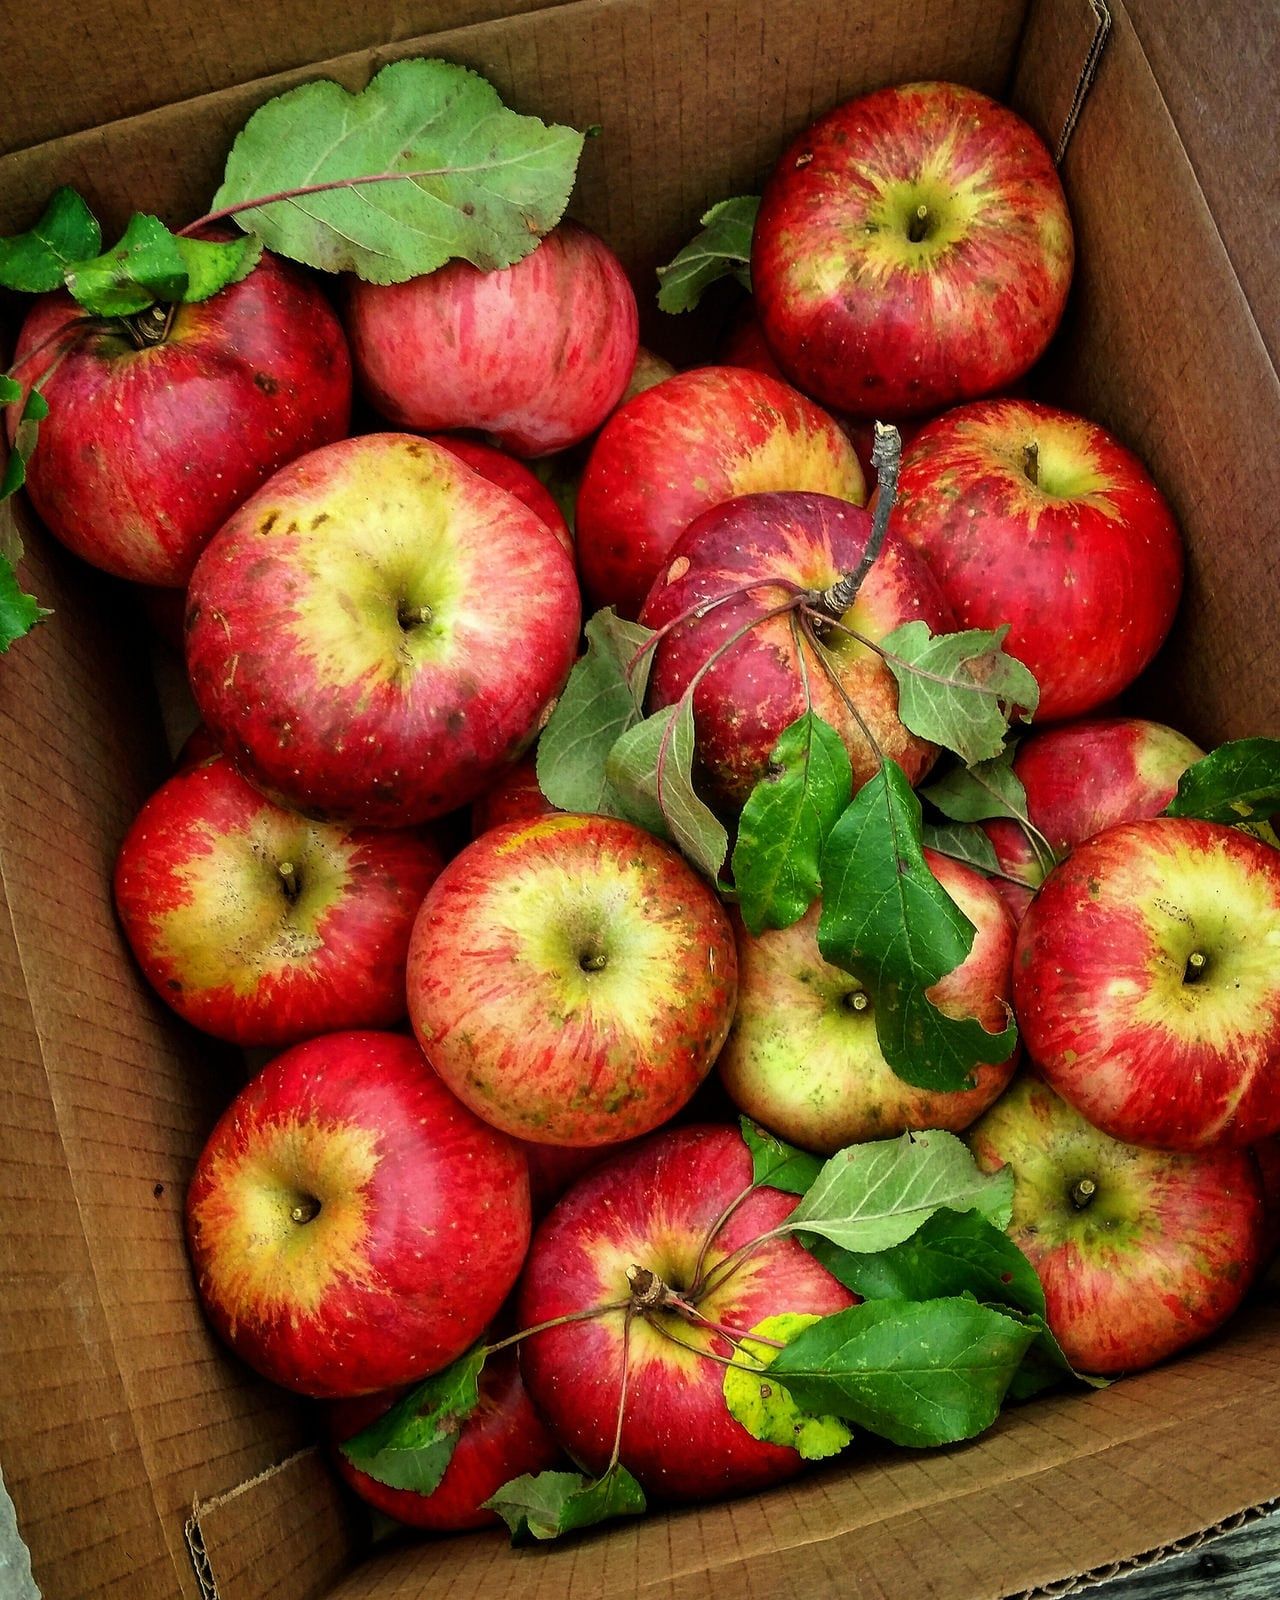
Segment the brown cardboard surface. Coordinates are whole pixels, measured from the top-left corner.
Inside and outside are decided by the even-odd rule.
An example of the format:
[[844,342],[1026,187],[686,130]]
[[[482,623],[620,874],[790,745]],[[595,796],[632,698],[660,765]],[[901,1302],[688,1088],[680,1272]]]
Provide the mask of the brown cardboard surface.
[[[295,1404],[252,1379],[209,1339],[192,1297],[180,1233],[180,1195],[203,1135],[230,1092],[231,1065],[164,1015],[125,961],[107,898],[110,861],[125,826],[162,769],[154,699],[114,624],[113,590],[57,554],[42,560],[39,537],[25,575],[58,616],[0,663],[0,1458],[47,1600],[140,1600],[200,1593],[183,1532],[195,1501],[199,1542],[223,1600],[312,1599],[404,1600],[420,1596],[707,1595],[994,1598],[1147,1550],[1280,1492],[1276,1308],[1268,1303],[1203,1353],[1098,1395],[1061,1396],[1018,1411],[968,1449],[916,1456],[877,1451],[756,1500],[692,1510],[522,1555],[490,1536],[390,1552],[338,1579],[357,1538]],[[1089,1],[971,0],[668,0],[577,0],[443,33],[420,34],[500,9],[481,0],[305,12],[296,0],[235,0],[201,18],[172,0],[99,0],[29,27],[9,103],[22,152],[0,158],[0,233],[27,223],[56,182],[77,182],[115,225],[135,206],[185,221],[213,193],[227,140],[257,103],[319,69],[355,87],[384,59],[427,51],[476,65],[521,109],[606,129],[588,148],[574,210],[621,250],[649,307],[652,267],[682,242],[709,201],[753,188],[786,137],[823,108],[873,84],[936,73],[1015,95],[1052,139],[1062,128],[1095,23]],[[1192,81],[1184,29],[1137,0],[1141,41],[1122,9],[1063,166],[1082,244],[1079,282],[1052,369],[1058,391],[1123,434],[1151,463],[1188,532],[1192,573],[1181,636],[1142,698],[1204,738],[1280,730],[1280,556],[1274,536],[1280,392],[1241,274],[1247,257],[1210,209],[1225,193],[1187,119],[1176,73]],[[166,71],[127,53],[147,27]],[[1151,67],[1174,74],[1172,117]]]
[[252,6],[195,5],[183,0],[79,0],[74,4],[42,4],[35,0],[7,0],[0,12],[0,58],[5,62],[5,93],[0,105],[0,154],[352,50],[374,40],[389,42],[536,8],[555,0],[364,0],[359,6],[315,5],[303,0],[260,0]]

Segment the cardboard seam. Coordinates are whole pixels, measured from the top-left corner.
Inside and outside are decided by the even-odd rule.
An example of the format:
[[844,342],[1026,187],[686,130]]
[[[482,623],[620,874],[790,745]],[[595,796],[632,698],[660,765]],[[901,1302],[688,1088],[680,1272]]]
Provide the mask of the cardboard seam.
[[214,101],[231,93],[294,80],[301,84],[330,76],[340,66],[368,61],[370,78],[391,61],[413,56],[415,45],[515,24],[530,18],[576,9],[593,13],[610,4],[610,0],[552,0],[548,4],[491,19],[380,42],[319,61],[280,69],[276,72],[231,83],[122,117],[64,133],[31,145],[0,152],[0,171],[6,162],[24,160],[41,151],[52,150],[96,137],[107,131],[141,124]]
[[[5,869],[4,851],[0,847],[0,889],[10,930],[40,1064],[48,1090],[59,1144],[62,1150],[96,1302],[104,1327],[112,1371],[125,1402],[140,1460],[146,1476],[147,1488],[157,1525],[164,1526],[165,1520],[156,1493],[147,1446],[136,1425],[133,1390],[117,1352],[115,1328],[104,1295],[97,1261],[91,1244],[85,1211],[80,1194],[77,1169],[71,1160],[64,1131],[63,1107],[47,1059],[44,1034],[40,1026],[34,994],[26,962],[8,876]],[[163,1545],[169,1555],[175,1578],[180,1576],[176,1553],[166,1536]],[[0,786],[0,816],[8,811],[11,800],[9,791]]]
[[184,1538],[203,1600],[221,1600],[215,1572],[206,1548],[200,1518],[206,1512],[220,1508],[290,1467],[298,1461],[316,1453],[318,1448],[315,1444],[303,1447],[227,1491],[203,1500],[194,1497],[191,1512],[184,1524]]
[[1099,1566],[1073,1577],[1008,1596],[1005,1600],[1061,1600],[1118,1577],[1148,1570],[1177,1555],[1188,1553],[1267,1516],[1280,1507],[1280,1496],[1239,1511],[1198,1532],[1123,1560]]
[[1103,51],[1112,27],[1113,19],[1106,0],[1089,0],[1095,19],[1095,31],[1085,58],[1054,152],[1054,166],[1060,166],[1088,95],[1096,76]]

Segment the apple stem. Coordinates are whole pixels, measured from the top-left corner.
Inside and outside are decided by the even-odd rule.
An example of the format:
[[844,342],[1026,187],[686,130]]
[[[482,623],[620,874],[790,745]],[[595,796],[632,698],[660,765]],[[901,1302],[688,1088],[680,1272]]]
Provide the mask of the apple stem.
[[1034,486],[1039,484],[1039,467],[1038,442],[1032,441],[1024,445],[1022,455],[1022,468],[1027,479]]
[[907,234],[909,241],[915,243],[923,241],[927,234],[928,228],[929,213],[926,205],[920,204],[908,226]]
[[1193,950],[1188,956],[1182,982],[1186,984],[1195,983],[1204,976],[1207,966],[1207,957],[1201,950]]
[[401,601],[397,609],[397,620],[401,629],[407,632],[418,626],[424,625],[432,620],[433,614],[431,607],[424,605],[414,606],[405,601]]
[[297,899],[300,888],[296,868],[292,861],[284,861],[279,864],[277,870],[286,899],[292,903]]
[[1078,1209],[1082,1210],[1087,1207],[1096,1195],[1097,1187],[1096,1181],[1088,1177],[1083,1177],[1073,1185],[1070,1194],[1072,1204]]
[[313,1220],[320,1212],[322,1208],[320,1201],[313,1196],[305,1196],[300,1202],[291,1208],[290,1217],[295,1224],[304,1225]]
[[871,533],[857,567],[824,591],[818,591],[810,596],[811,603],[828,619],[840,619],[851,606],[868,572],[880,553],[896,498],[902,447],[901,436],[895,426],[877,421],[871,460],[876,473],[876,500]]
[[140,350],[163,344],[168,339],[176,309],[176,304],[153,304],[140,313],[120,319],[135,347]]
[[621,1310],[626,1311],[633,1302],[628,1298],[607,1303],[596,1307],[565,1314],[528,1327],[490,1345],[483,1347],[481,1353],[483,1360],[534,1335],[564,1325],[595,1318]]

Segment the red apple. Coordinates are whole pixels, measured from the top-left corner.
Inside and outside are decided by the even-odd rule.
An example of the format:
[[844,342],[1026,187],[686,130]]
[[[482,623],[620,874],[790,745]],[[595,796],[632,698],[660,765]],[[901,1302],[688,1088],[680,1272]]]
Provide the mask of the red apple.
[[[770,1241],[720,1285],[700,1285],[696,1277],[702,1247],[717,1220],[752,1182],[751,1157],[735,1128],[692,1125],[657,1135],[579,1182],[537,1230],[518,1301],[520,1327],[628,1299],[628,1267],[646,1268],[695,1304],[701,1316],[732,1330],[748,1330],[767,1317],[785,1312],[827,1315],[856,1303],[854,1298],[791,1238]],[[730,1416],[722,1393],[723,1359],[733,1353],[727,1339],[672,1310],[657,1310],[632,1317],[620,1460],[647,1492],[668,1499],[702,1499],[759,1488],[794,1475],[803,1464],[796,1450],[754,1439]],[[521,1344],[522,1364],[530,1396],[570,1454],[592,1473],[604,1469],[613,1447],[624,1358],[624,1311],[538,1333]],[[781,1224],[797,1203],[795,1196],[760,1187],[736,1209],[705,1253],[702,1277],[737,1248]]]
[[1095,423],[1027,400],[994,400],[953,410],[924,428],[904,452],[892,525],[928,559],[962,628],[1011,627],[1005,648],[1029,667],[1040,685],[1039,720],[1055,720],[1091,711],[1120,692],[1148,664],[1170,628],[1182,586],[1183,558],[1179,534],[1167,504],[1138,459]]
[[203,722],[198,722],[179,749],[174,759],[175,771],[181,771],[198,765],[221,754],[217,744],[210,732]]
[[513,1287],[528,1245],[530,1220],[527,1170],[518,1146],[468,1112],[440,1083],[411,1038],[387,1033],[336,1033],[296,1046],[273,1060],[242,1090],[217,1124],[197,1164],[187,1199],[188,1240],[202,1302],[216,1330],[248,1364],[273,1381],[316,1398],[343,1398],[417,1380],[450,1363],[475,1341]]
[[751,272],[755,303],[765,338],[784,373],[805,392],[840,411],[867,418],[917,415],[1000,389],[1025,372],[1042,354],[1062,315],[1073,266],[1073,231],[1052,158],[1039,136],[1013,112],[967,86],[934,82],[890,87],[838,106],[801,133],[780,160],[765,188],[753,235]]
[[311,822],[266,800],[218,754],[172,776],[145,804],[121,846],[114,877],[115,900],[124,932],[149,982],[179,1015],[210,1034],[246,1046],[281,1046],[337,1029],[392,1026],[405,1015],[405,972],[411,928],[421,901],[444,864],[437,849],[418,834]]
[[[38,380],[51,409],[27,469],[27,491],[50,532],[83,559],[111,573],[145,584],[179,588],[186,585],[200,551],[229,514],[278,468],[302,454],[344,436],[350,423],[351,365],[339,322],[320,289],[292,265],[266,252],[250,275],[204,301],[119,319],[92,318],[64,292],[41,297],[29,312],[18,340],[14,376],[25,385]],[[11,440],[20,407],[8,410]]]
[[732,325],[720,348],[720,361],[722,365],[748,368],[784,382],[788,381],[768,346],[752,303],[748,301]]
[[438,878],[419,912],[410,947],[408,979],[409,1014],[422,1047],[441,1078],[474,1112],[521,1139],[554,1144],[603,1145],[650,1131],[684,1105],[709,1071],[729,1029],[736,993],[736,964],[731,926],[713,891],[674,850],[631,823],[601,816],[555,814],[532,823],[513,823],[491,830],[461,851]]
[[419,824],[469,802],[528,747],[564,682],[577,650],[580,610],[573,568],[560,542],[528,508],[426,440],[395,434],[362,436],[313,453],[280,472],[221,529],[198,563],[188,595],[187,659],[196,705],[221,746],[256,787],[309,815],[387,826]]
[[565,222],[545,237],[531,254],[509,269],[486,273],[460,260],[402,284],[378,285],[351,279],[345,318],[357,375],[374,406],[395,424],[422,430],[477,429],[518,456],[539,456],[566,448],[592,433],[616,405],[631,375],[638,347],[638,319],[634,294],[619,261],[600,239],[576,223]]
[[526,465],[508,455],[479,441],[455,435],[434,435],[431,442],[447,450],[481,476],[507,490],[532,510],[556,536],[572,559],[574,551],[572,534],[553,496]]
[[490,829],[509,822],[531,822],[541,817],[555,814],[556,810],[543,795],[537,779],[535,755],[530,752],[504,771],[490,788],[472,802],[470,820],[472,837],[476,838]]
[[[1019,742],[1012,767],[1025,789],[1028,819],[1060,858],[1086,839],[1116,823],[1157,816],[1174,796],[1182,772],[1205,753],[1189,739],[1167,725],[1132,717],[1097,718],[1034,732]],[[1021,918],[1044,873],[1022,826],[1005,818],[982,823],[994,847],[1001,869],[1030,883],[1030,889],[1000,879],[996,884],[1016,918]]]
[[675,375],[677,370],[671,363],[641,345],[637,350],[632,372],[618,405],[624,404],[636,395],[649,389]]
[[[777,582],[822,591],[856,568],[871,532],[869,513],[830,496],[800,493],[743,495],[698,517],[675,547],[642,612],[642,623],[657,630],[688,614],[655,648],[649,695],[654,710],[675,703],[717,650],[745,628],[751,629],[707,670],[693,694],[698,754],[715,796],[729,806],[741,806],[765,770],[780,733],[812,703],[812,709],[842,734],[859,785],[877,770],[879,760],[843,698],[851,699],[885,754],[901,764],[913,785],[922,778],[937,754],[934,746],[908,732],[899,719],[896,680],[879,655],[847,634],[833,628],[824,639],[826,659],[837,669],[844,694],[832,684],[817,653],[807,641],[798,653],[787,615],[763,619],[788,597]],[[875,641],[907,621],[924,620],[936,634],[951,628],[950,612],[924,562],[891,532],[841,624]],[[754,580],[760,585],[695,616],[692,611]]]
[[1280,1251],[1280,1136],[1271,1136],[1251,1148],[1261,1179],[1265,1218],[1263,1256],[1264,1261],[1271,1261]]
[[[717,1064],[721,1081],[737,1106],[783,1139],[827,1155],[852,1143],[895,1136],[910,1129],[964,1129],[1002,1092],[1016,1068],[1016,1051],[1003,1062],[977,1066],[974,1088],[945,1093],[913,1087],[895,1074],[880,1052],[871,1000],[855,977],[823,960],[817,941],[820,901],[797,924],[753,937],[734,913],[739,965],[739,998],[732,1029]],[[929,991],[929,997],[951,1018],[976,1017],[989,1032],[1001,1033],[1007,1026],[1015,927],[994,886],[970,868],[926,850],[929,869],[977,930],[970,956]]]
[[577,498],[576,527],[582,580],[593,609],[613,604],[623,616],[635,617],[677,540],[698,515],[736,496],[768,490],[812,490],[862,504],[866,488],[853,449],[832,419],[783,383],[739,367],[715,367],[683,372],[632,399],[609,419],[592,450]]
[[[453,1452],[437,1487],[429,1494],[391,1488],[355,1467],[339,1449],[331,1455],[340,1476],[362,1499],[382,1513],[410,1526],[440,1532],[469,1530],[497,1524],[501,1519],[483,1503],[512,1478],[562,1466],[562,1451],[532,1406],[523,1385],[516,1350],[510,1349],[488,1358],[479,1378],[479,1405],[461,1425]],[[402,1395],[400,1391],[331,1402],[326,1419],[329,1435],[335,1443],[347,1440],[381,1416]]]
[[1105,1374],[1142,1369],[1209,1335],[1237,1308],[1259,1265],[1262,1234],[1262,1200],[1256,1168],[1246,1151],[1220,1151],[1185,1154],[1150,1150],[1119,1142],[1096,1129],[1034,1075],[1020,1078],[966,1135],[978,1163],[988,1173],[1008,1165],[1014,1173],[1013,1217],[1008,1232],[1035,1267],[1045,1292],[1048,1323],[1072,1365],[1083,1372]]
[[1127,1142],[1177,1150],[1253,1144],[1280,1130],[1280,852],[1229,826],[1188,819],[1158,818],[1117,825],[1080,845],[1045,881],[1021,923],[1015,957],[1015,1006],[1026,1048],[1051,1085],[1096,1126]]

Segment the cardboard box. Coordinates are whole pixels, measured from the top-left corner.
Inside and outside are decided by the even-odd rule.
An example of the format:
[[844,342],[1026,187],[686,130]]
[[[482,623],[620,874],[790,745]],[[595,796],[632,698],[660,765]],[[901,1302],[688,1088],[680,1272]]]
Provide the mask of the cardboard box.
[[[844,1460],[760,1499],[682,1511],[532,1553],[511,1552],[500,1534],[421,1544],[359,1559],[359,1527],[314,1448],[307,1410],[255,1380],[211,1340],[192,1294],[181,1236],[181,1200],[195,1154],[240,1075],[235,1059],[181,1028],[144,989],[123,951],[109,902],[109,869],[127,822],[167,769],[156,692],[124,596],[28,528],[30,585],[57,615],[0,662],[0,1465],[45,1599],[402,1600],[444,1596],[859,1596],[976,1600],[1022,1593],[1150,1551],[1280,1495],[1280,1326],[1266,1296],[1201,1352],[1098,1394],[1064,1394],[1012,1411],[977,1444],[918,1455],[861,1444]],[[1117,1],[1105,49],[1101,0],[372,0],[351,8],[272,0],[194,7],[170,0],[83,0],[76,7],[5,8],[0,155],[0,234],[27,227],[56,183],[78,185],[112,231],[135,208],[181,222],[199,213],[216,185],[228,140],[256,104],[320,71],[357,88],[386,59],[427,52],[474,64],[519,108],[605,132],[588,147],[572,212],[604,234],[633,268],[653,334],[652,268],[686,239],[706,203],[755,188],[785,140],[821,110],[869,87],[922,76],[956,78],[1012,100],[1056,146],[1079,234],[1079,277],[1052,363],[1052,393],[1119,432],[1148,462],[1180,515],[1191,568],[1178,634],[1134,700],[1204,741],[1280,730],[1278,280],[1266,246],[1274,214],[1255,169],[1273,134],[1273,104],[1259,46],[1268,7],[1238,0],[1205,16],[1150,0]],[[0,1593],[24,1588],[0,1515]]]

